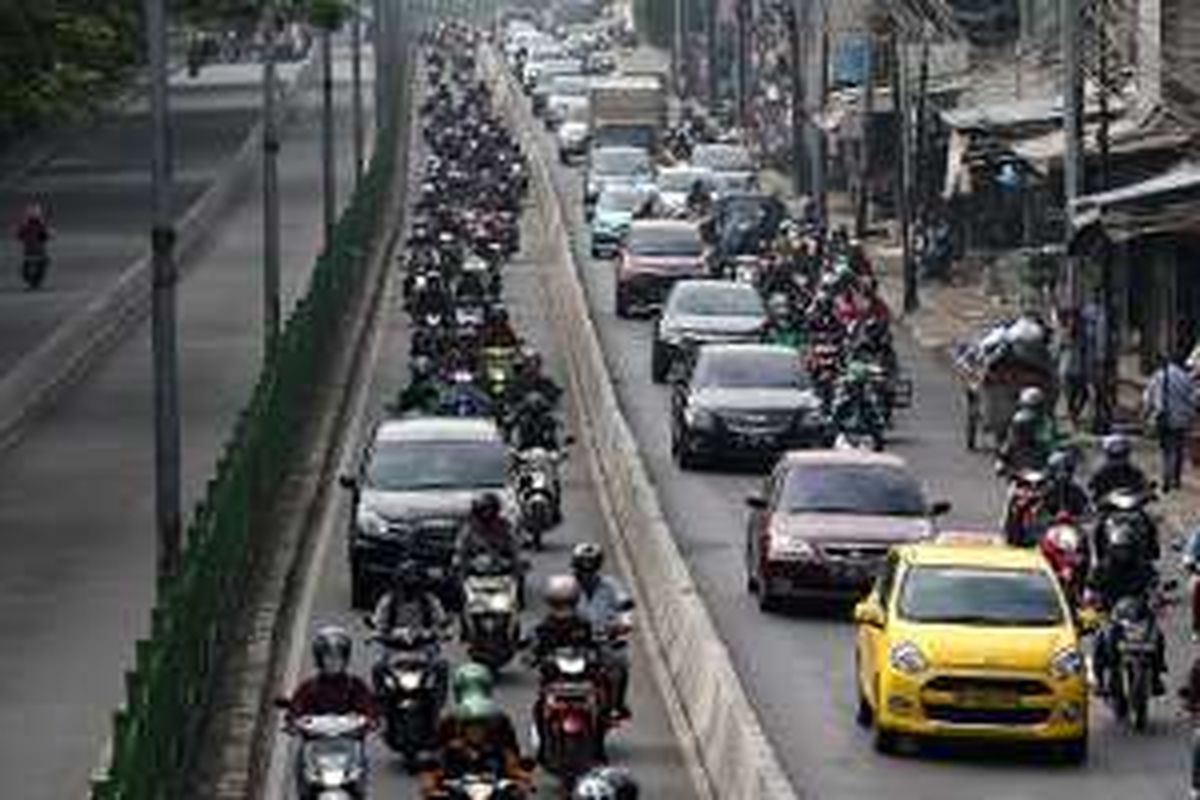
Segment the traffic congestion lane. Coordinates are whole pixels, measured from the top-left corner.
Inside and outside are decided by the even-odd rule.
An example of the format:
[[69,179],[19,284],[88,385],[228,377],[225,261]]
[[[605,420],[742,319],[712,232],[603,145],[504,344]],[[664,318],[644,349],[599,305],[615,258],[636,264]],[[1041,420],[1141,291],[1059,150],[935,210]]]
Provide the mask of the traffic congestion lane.
[[[696,796],[641,642],[635,635],[633,642],[630,704],[634,711],[633,721],[610,736],[609,752],[612,762],[632,769],[647,796],[683,800]],[[537,590],[548,576],[568,570],[571,545],[584,541],[607,542],[607,532],[584,454],[578,452],[564,464],[564,523],[548,534],[544,552],[527,554],[531,561],[529,608],[523,615],[524,629],[529,632],[543,611]],[[548,370],[561,382],[565,371],[562,354],[545,315],[545,302],[540,277],[551,251],[544,236],[556,234],[536,224],[523,225],[523,250],[504,270],[505,297],[516,331],[543,352]],[[323,624],[343,624],[356,638],[356,669],[367,675],[375,654],[361,644],[368,633],[360,613],[349,608],[350,583],[345,543],[350,517],[349,498],[338,492],[335,513],[323,516],[332,521],[332,528],[317,533],[328,542],[306,631],[310,635]],[[399,291],[400,282],[393,277],[386,298],[381,342],[370,372],[366,414],[347,435],[354,443],[349,452],[356,454],[385,405],[399,390],[407,376],[408,326]],[[498,699],[513,719],[524,746],[528,752],[530,715],[537,689],[536,675],[518,659],[499,674]],[[405,772],[398,758],[377,739],[371,743],[372,795],[382,797],[416,796],[416,781]],[[465,656],[456,642],[448,650],[453,664],[462,663]],[[553,794],[553,784],[539,772],[539,794]]]
[[[1092,712],[1091,763],[1084,770],[1051,766],[1008,749],[977,748],[911,758],[884,758],[873,753],[869,734],[854,726],[853,633],[845,608],[779,616],[762,615],[746,590],[743,554],[746,513],[743,498],[761,484],[757,475],[680,471],[673,463],[669,451],[668,391],[649,383],[650,322],[617,320],[613,311],[613,262],[591,260],[580,203],[582,184],[580,172],[559,167],[554,171],[565,216],[570,220],[578,265],[621,400],[682,551],[770,736],[794,784],[823,797],[962,798],[966,780],[971,782],[968,796],[992,799],[1085,796],[1116,797],[1183,797],[1187,726],[1170,700],[1155,704],[1151,731],[1137,736],[1114,722],[1108,709],[1094,702]],[[916,407],[902,414],[890,448],[907,458],[935,499],[949,498],[956,506],[942,527],[996,528],[1004,494],[987,455],[966,453],[962,444],[961,390],[944,365],[898,330],[898,349],[916,384]],[[1183,646],[1174,646],[1174,675],[1181,675]],[[547,157],[554,157],[553,140],[541,133]]]

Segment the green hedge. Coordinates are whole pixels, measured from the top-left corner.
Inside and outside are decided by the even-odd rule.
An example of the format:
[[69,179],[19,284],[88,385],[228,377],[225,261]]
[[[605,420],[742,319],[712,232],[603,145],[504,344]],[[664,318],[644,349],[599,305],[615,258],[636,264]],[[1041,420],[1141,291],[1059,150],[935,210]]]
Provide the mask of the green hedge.
[[135,669],[126,676],[126,704],[115,713],[111,757],[106,773],[92,779],[92,800],[173,800],[179,797],[191,756],[198,743],[203,710],[209,706],[231,624],[239,618],[255,550],[255,523],[276,496],[289,465],[295,463],[312,394],[327,369],[352,300],[364,286],[369,246],[381,232],[382,214],[394,169],[397,130],[392,126],[381,132],[370,170],[339,221],[331,246],[317,261],[308,290],[291,313],[281,333],[275,358],[262,372],[248,407],[242,412],[190,524],[181,575],[161,592],[148,640],[137,642]]

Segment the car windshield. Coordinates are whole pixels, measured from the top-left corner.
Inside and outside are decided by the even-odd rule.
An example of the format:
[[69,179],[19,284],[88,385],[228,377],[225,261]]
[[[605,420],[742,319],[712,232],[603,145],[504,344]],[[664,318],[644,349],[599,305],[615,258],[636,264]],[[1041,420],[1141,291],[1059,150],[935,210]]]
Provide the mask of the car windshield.
[[425,441],[384,442],[376,445],[367,468],[366,483],[371,488],[384,491],[411,491],[484,487],[501,487],[506,483],[507,455],[505,446],[499,441],[442,441]]
[[691,159],[695,165],[706,167],[715,171],[749,171],[754,169],[753,160],[748,150],[742,147],[734,145],[710,145],[696,147]]
[[897,516],[924,516],[928,511],[920,484],[905,470],[891,465],[814,463],[794,466],[788,474],[781,505],[793,513],[837,513]]
[[804,389],[809,387],[808,377],[803,369],[799,358],[792,351],[769,352],[703,351],[694,373],[693,384],[698,388],[787,388]]
[[1039,570],[996,569],[919,565],[907,571],[899,596],[898,612],[906,620],[930,623],[1024,626],[1054,626],[1063,623],[1062,607],[1051,578]]
[[571,98],[561,103],[561,107],[564,121],[586,123],[590,120],[590,103],[585,99]]
[[630,249],[633,254],[640,256],[666,256],[689,257],[699,256],[703,249],[703,244],[699,236],[698,230],[693,227],[669,228],[635,229],[630,241]]
[[759,293],[751,287],[743,285],[727,286],[680,286],[669,304],[668,315],[707,316],[751,316],[760,317],[764,315],[764,307]]
[[707,186],[711,183],[711,176],[707,173],[699,171],[669,171],[660,173],[659,180],[659,186],[663,191],[674,192],[690,192],[696,182],[700,181]]
[[597,208],[602,211],[621,212],[627,212],[632,213],[643,205],[647,198],[646,193],[639,190],[627,188],[612,188],[604,191],[597,202]]
[[634,175],[651,174],[651,165],[649,156],[645,151],[630,149],[602,149],[595,152],[592,157],[592,168],[597,174],[610,175]]
[[583,76],[571,75],[561,75],[554,78],[551,87],[551,94],[565,96],[586,96],[589,88],[589,82],[587,78]]

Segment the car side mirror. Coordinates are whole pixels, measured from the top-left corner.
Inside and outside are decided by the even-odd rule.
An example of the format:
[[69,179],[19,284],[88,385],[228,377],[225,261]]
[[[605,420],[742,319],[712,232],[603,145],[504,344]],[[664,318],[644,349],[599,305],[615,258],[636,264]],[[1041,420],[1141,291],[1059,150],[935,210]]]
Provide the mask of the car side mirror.
[[347,490],[353,491],[358,488],[358,481],[355,476],[348,474],[342,474],[338,476],[338,482],[341,487]]
[[767,507],[767,503],[766,498],[759,495],[753,495],[746,497],[745,502],[746,506],[754,510],[765,510]]
[[930,516],[935,517],[943,516],[949,513],[952,508],[952,503],[949,501],[936,501],[930,507]]
[[878,604],[872,600],[868,600],[858,603],[854,608],[853,617],[856,624],[869,626],[876,628],[883,628],[885,621],[884,615],[882,610]]
[[363,625],[370,630],[375,630],[376,628],[375,622],[373,616],[369,614],[364,614],[362,618]]

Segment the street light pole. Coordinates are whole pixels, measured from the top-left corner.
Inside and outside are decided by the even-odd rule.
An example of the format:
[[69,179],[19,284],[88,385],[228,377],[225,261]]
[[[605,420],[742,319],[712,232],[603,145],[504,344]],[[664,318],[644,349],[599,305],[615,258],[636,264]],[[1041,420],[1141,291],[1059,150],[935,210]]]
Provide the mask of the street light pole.
[[802,0],[785,0],[785,21],[788,27],[789,47],[789,55],[791,67],[791,127],[793,186],[796,196],[803,196],[807,191],[806,181],[805,140],[805,107],[804,76],[803,72],[799,4]]
[[352,49],[352,127],[354,172],[354,185],[356,189],[361,180],[364,169],[364,104],[362,74],[362,9],[361,0],[353,0],[351,9],[352,17],[351,27]]
[[152,297],[152,342],[154,381],[155,469],[155,500],[157,531],[157,574],[159,587],[163,587],[178,575],[182,559],[180,434],[175,287],[178,280],[173,251],[175,236],[171,204],[171,177],[169,145],[169,94],[165,0],[144,0],[147,31],[147,53],[151,84],[152,151],[151,155],[153,292]]
[[749,118],[749,76],[750,46],[750,0],[738,0],[735,8],[736,24],[736,64],[737,110],[738,125],[743,131],[748,128]]
[[273,0],[268,0],[264,9],[265,43],[263,61],[263,131],[262,135],[263,157],[263,253],[264,263],[263,282],[264,304],[264,359],[268,364],[272,362],[281,322],[280,299],[280,206],[278,181],[278,154],[280,147],[277,113],[277,81],[276,54],[278,21],[277,10]]
[[1063,188],[1067,252],[1066,263],[1066,287],[1069,307],[1078,309],[1082,294],[1077,261],[1070,253],[1070,244],[1074,233],[1071,216],[1075,201],[1080,195],[1083,184],[1082,148],[1083,144],[1083,74],[1080,62],[1080,0],[1060,0],[1062,16],[1062,43],[1064,62],[1064,139]]
[[332,30],[328,27],[321,27],[321,54],[323,74],[322,83],[322,165],[324,244],[326,251],[332,244],[333,234],[336,222],[336,196],[334,141],[332,40]]

